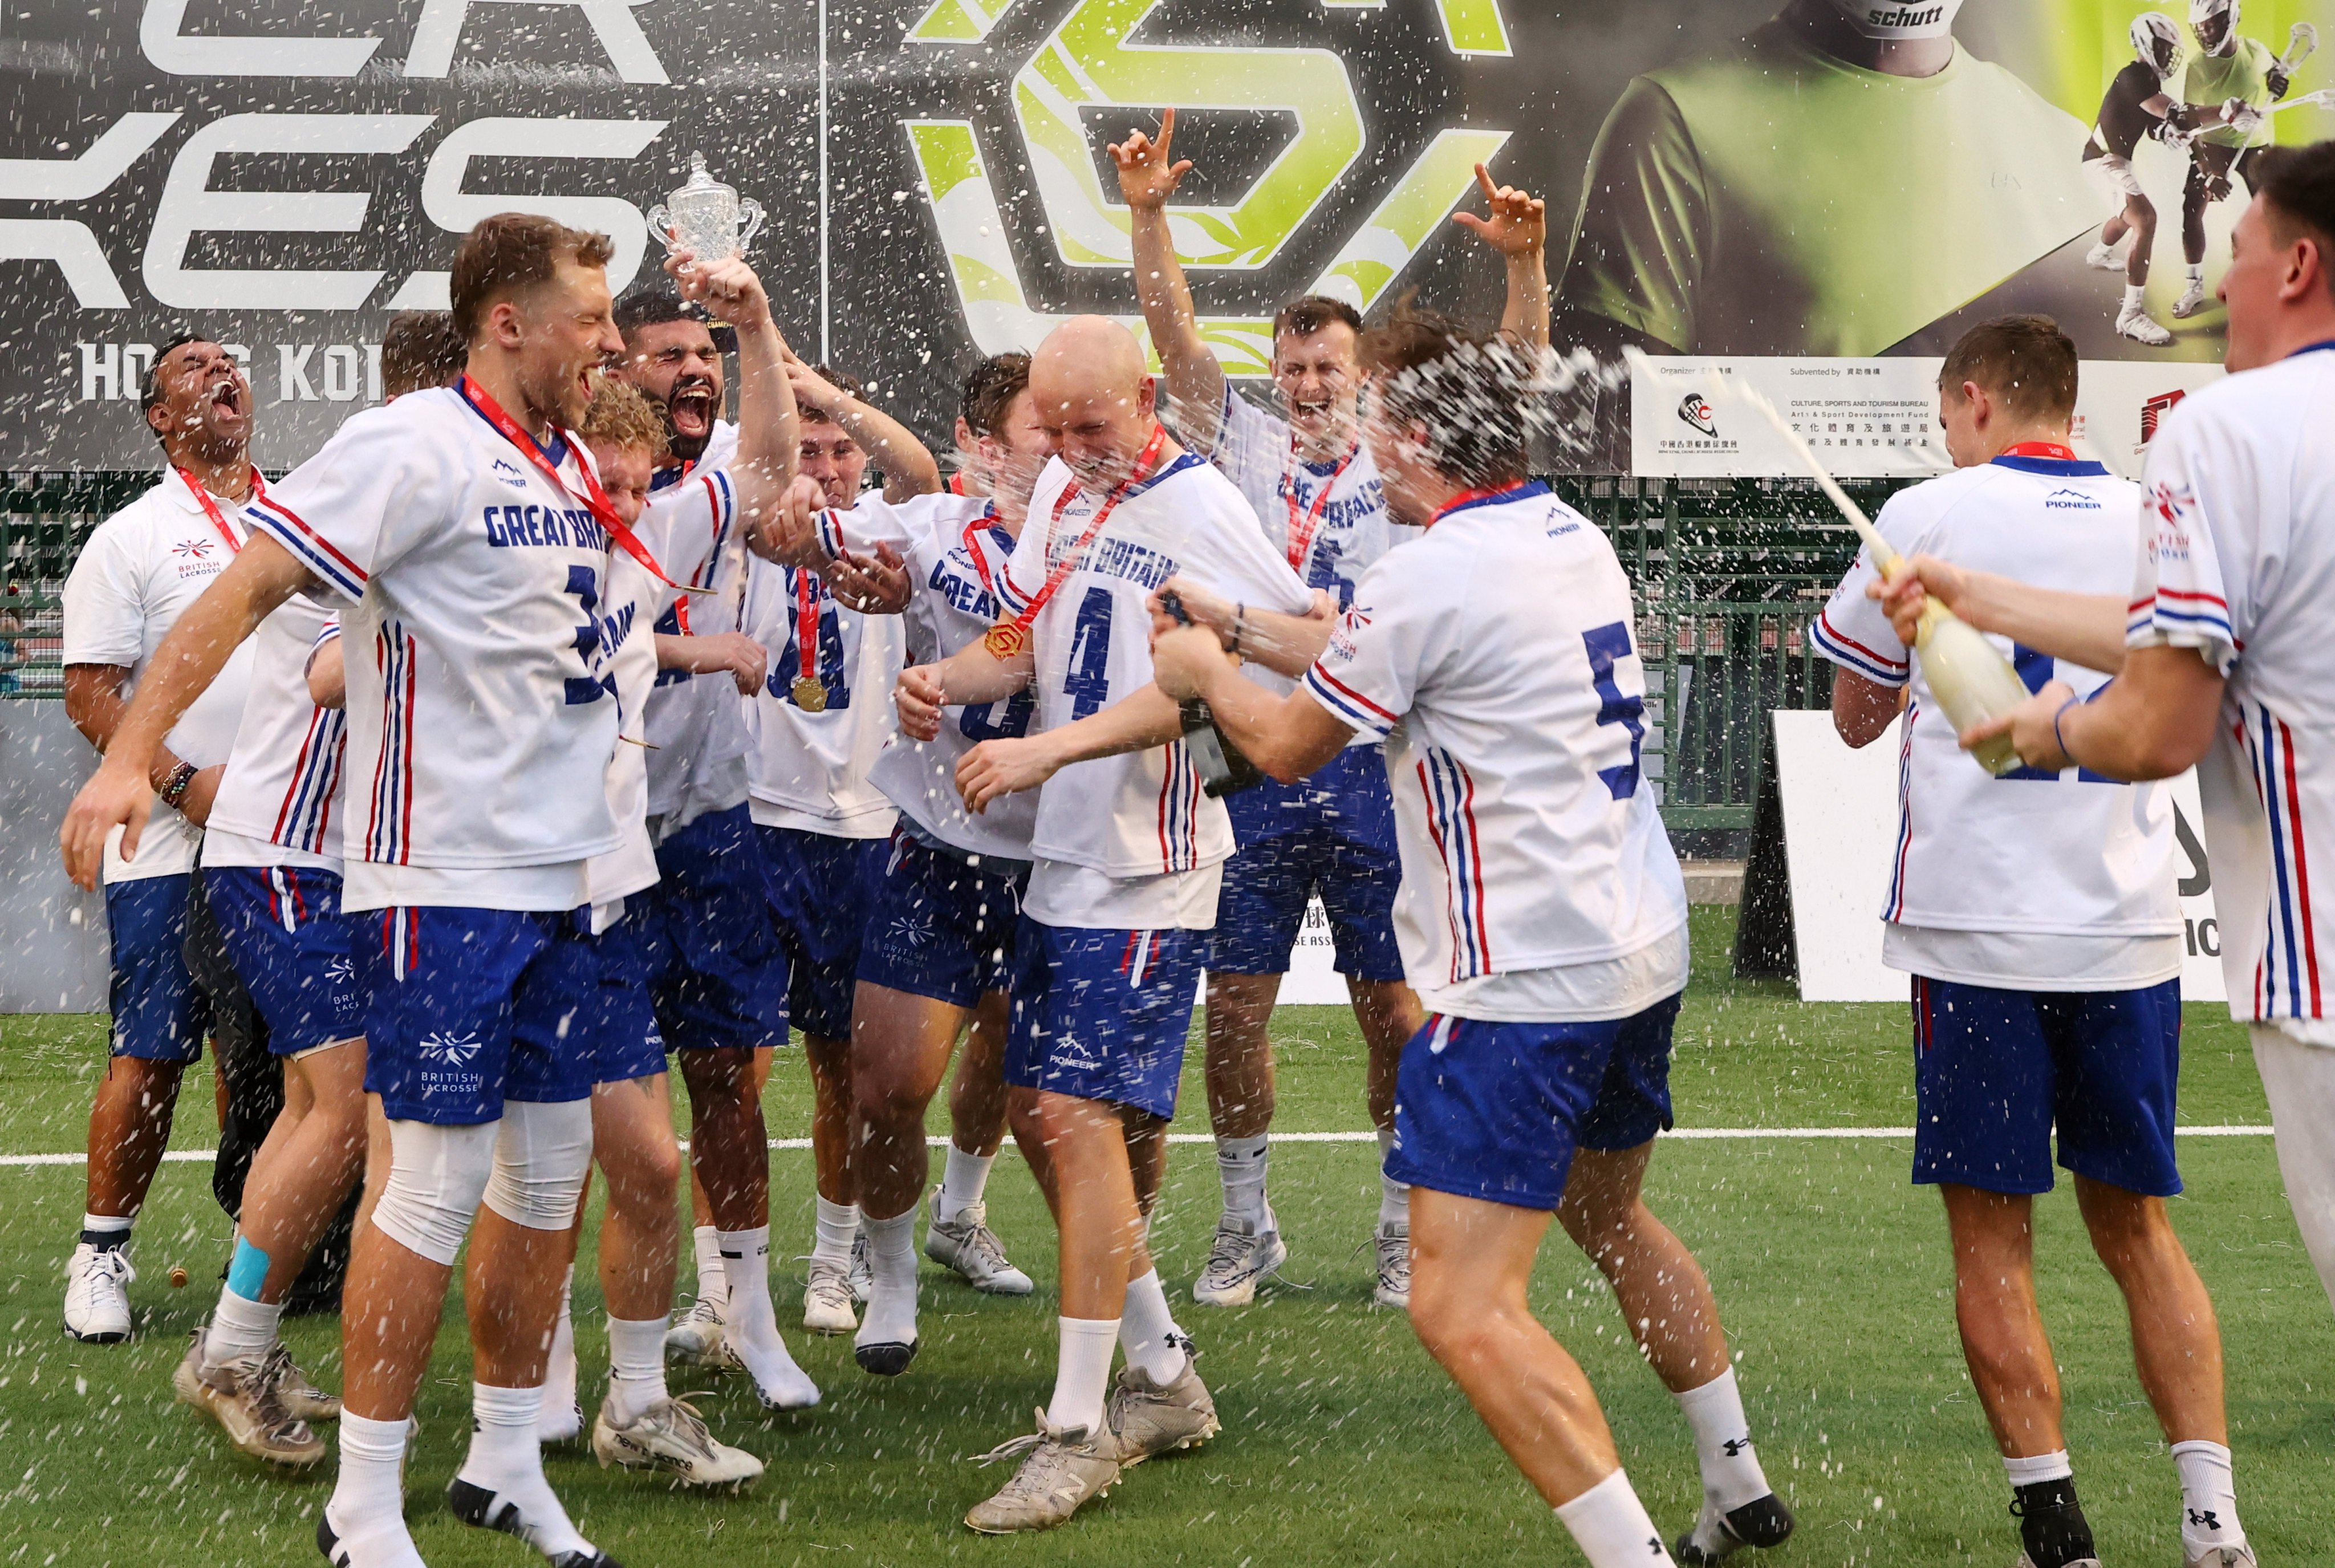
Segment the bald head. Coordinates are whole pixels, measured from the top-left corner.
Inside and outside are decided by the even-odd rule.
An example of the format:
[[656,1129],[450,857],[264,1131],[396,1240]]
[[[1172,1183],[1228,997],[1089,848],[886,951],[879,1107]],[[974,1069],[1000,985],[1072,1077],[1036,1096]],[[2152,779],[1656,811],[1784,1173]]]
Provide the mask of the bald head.
[[1142,350],[1132,334],[1116,322],[1101,316],[1080,316],[1064,323],[1045,339],[1032,360],[1029,392],[1038,418],[1064,460],[1085,485],[1109,485],[1128,478],[1156,425],[1153,390]]

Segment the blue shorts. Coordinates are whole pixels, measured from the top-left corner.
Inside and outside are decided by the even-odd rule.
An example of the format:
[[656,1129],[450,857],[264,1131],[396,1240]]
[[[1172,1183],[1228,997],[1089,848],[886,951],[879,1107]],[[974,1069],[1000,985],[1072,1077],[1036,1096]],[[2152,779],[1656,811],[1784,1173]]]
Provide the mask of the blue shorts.
[[927,841],[904,829],[896,831],[871,886],[857,978],[865,982],[967,1008],[974,1006],[983,992],[1010,988],[1022,900],[1029,875],[1027,863],[980,860]]
[[1025,918],[1017,939],[1011,1024],[1002,1075],[1007,1083],[1089,1099],[1127,1105],[1162,1118],[1172,1119],[1206,941],[1206,933],[1181,929],[1129,930],[1052,927]]
[[1285,973],[1312,896],[1320,895],[1332,929],[1336,973],[1372,982],[1400,981],[1405,973],[1393,926],[1393,905],[1401,877],[1399,857],[1392,852],[1353,843],[1326,826],[1315,826],[1243,846],[1224,867],[1216,927],[1210,934],[1209,970],[1244,975]]
[[380,1095],[388,1118],[441,1125],[476,1125],[499,1119],[505,1099],[557,1104],[588,1098],[594,1065],[574,1029],[582,1004],[592,998],[599,968],[590,938],[575,913],[523,913],[455,907],[397,907],[354,916],[358,985],[366,997],[367,1090]]
[[1949,1183],[2004,1194],[2036,1194],[2052,1190],[2052,1130],[2057,1124],[2059,1164],[2080,1176],[2144,1195],[2170,1196],[2182,1192],[2174,1144],[2181,1016],[2178,980],[2118,992],[2047,993],[1975,986],[1915,977],[1913,983],[1918,1112],[1912,1179],[1917,1184]]
[[183,1064],[199,1060],[212,1023],[209,1002],[190,976],[184,956],[190,876],[181,874],[106,884],[104,888],[111,946],[110,1009],[112,1020],[111,1053],[117,1056]]
[[270,1052],[286,1058],[362,1036],[363,1007],[355,982],[353,923],[341,913],[342,876],[328,870],[298,867],[206,866],[205,890],[233,966],[266,1025]]
[[788,963],[771,916],[761,842],[746,806],[700,816],[656,847],[659,884],[625,898],[626,914],[621,928],[632,944],[664,1040],[673,1049],[751,1049],[785,1043]]
[[759,826],[755,832],[762,846],[769,902],[790,971],[787,995],[790,1021],[798,1031],[836,1040],[848,1040],[867,892],[888,850],[888,839],[849,839],[786,828]]
[[568,1042],[577,1045],[586,1062],[588,1079],[594,1085],[627,1082],[665,1072],[665,1046],[652,998],[645,954],[629,895],[625,917],[598,936],[586,936],[576,944],[589,968],[588,978],[577,970],[589,1001],[568,1027]]
[[1627,1019],[1591,1022],[1494,1022],[1435,1016],[1404,1047],[1399,1070],[1394,1139],[1384,1167],[1399,1182],[1481,1200],[1547,1212],[1557,1207],[1576,1148],[1607,1152],[1636,1147],[1671,1125],[1667,1069],[1680,999],[1674,995]]

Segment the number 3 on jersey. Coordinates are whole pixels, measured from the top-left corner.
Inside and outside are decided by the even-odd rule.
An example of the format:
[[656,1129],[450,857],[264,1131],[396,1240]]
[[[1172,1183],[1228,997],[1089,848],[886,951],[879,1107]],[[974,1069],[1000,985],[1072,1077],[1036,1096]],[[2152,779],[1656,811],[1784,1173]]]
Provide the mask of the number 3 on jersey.
[[1623,693],[1614,676],[1618,662],[1633,654],[1628,624],[1619,621],[1586,631],[1583,636],[1595,691],[1602,701],[1596,721],[1599,726],[1620,724],[1626,726],[1630,742],[1628,763],[1597,770],[1616,801],[1633,797],[1641,776],[1641,758],[1644,731],[1642,697]]
[[1109,702],[1109,658],[1114,600],[1109,588],[1090,586],[1078,613],[1064,680],[1063,692],[1073,699],[1073,722],[1100,711]]

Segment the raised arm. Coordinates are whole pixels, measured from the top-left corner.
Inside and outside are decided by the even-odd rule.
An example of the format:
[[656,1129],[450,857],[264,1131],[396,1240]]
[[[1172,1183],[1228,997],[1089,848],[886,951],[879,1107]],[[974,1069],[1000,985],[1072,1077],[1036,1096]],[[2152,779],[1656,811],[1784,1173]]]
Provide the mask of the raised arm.
[[1977,629],[2006,636],[2020,645],[2112,675],[2122,668],[2126,658],[2126,602],[2114,595],[2083,595],[2036,587],[1998,575],[1965,569],[1924,554],[1910,557],[1907,570],[1892,582],[1877,582],[1868,586],[1868,595],[1882,601],[1902,639],[1909,647],[1924,603],[1932,596]]
[[669,258],[665,266],[683,295],[734,328],[738,344],[740,402],[739,446],[730,470],[740,515],[749,533],[779,505],[796,476],[799,454],[799,417],[786,364],[789,350],[772,318],[767,295],[757,275],[742,259],[733,258],[700,266],[686,251]]
[[1504,256],[1507,273],[1507,301],[1500,331],[1536,350],[1548,348],[1551,336],[1550,291],[1545,268],[1546,220],[1544,201],[1513,187],[1497,185],[1483,163],[1474,169],[1490,212],[1487,218],[1465,212],[1453,213],[1453,219]]
[[1164,607],[1163,595],[1173,591],[1191,622],[1215,631],[1227,652],[1294,679],[1302,677],[1325,649],[1338,624],[1335,604],[1326,593],[1316,592],[1314,607],[1303,616],[1250,606],[1233,601],[1186,579],[1171,577],[1148,601],[1155,635],[1164,634],[1179,624]]
[[1155,688],[1172,709],[1177,699],[1196,696],[1206,701],[1212,719],[1223,734],[1259,769],[1283,783],[1295,782],[1333,760],[1351,741],[1355,731],[1332,716],[1301,688],[1281,697],[1245,680],[1213,633],[1197,626],[1167,632],[1154,639]]
[[941,489],[940,469],[930,453],[903,424],[863,400],[853,398],[821,377],[809,365],[781,344],[785,372],[798,409],[810,411],[838,425],[868,453],[870,460],[885,474],[884,498],[895,504]]
[[1176,425],[1188,445],[1205,457],[1214,454],[1226,382],[1220,364],[1198,330],[1195,306],[1174,246],[1164,208],[1192,163],[1171,159],[1176,111],[1166,109],[1157,140],[1138,130],[1109,150],[1118,170],[1122,198],[1130,211],[1134,278],[1150,338],[1163,367]]
[[102,869],[104,844],[114,826],[124,826],[123,858],[133,858],[151,794],[149,777],[164,738],[266,616],[313,580],[305,566],[270,537],[254,532],[236,558],[181,615],[155,653],[144,678],[113,731],[102,763],[71,804],[59,834],[68,873],[80,886],[94,890]]

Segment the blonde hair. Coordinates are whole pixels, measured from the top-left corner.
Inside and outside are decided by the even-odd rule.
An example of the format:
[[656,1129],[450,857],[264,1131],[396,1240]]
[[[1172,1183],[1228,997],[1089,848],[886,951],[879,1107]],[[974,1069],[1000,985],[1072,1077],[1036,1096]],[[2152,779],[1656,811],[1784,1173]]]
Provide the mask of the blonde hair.
[[671,455],[664,420],[646,397],[627,382],[613,374],[602,374],[578,434],[587,442],[635,449],[647,452],[653,464],[662,464]]

